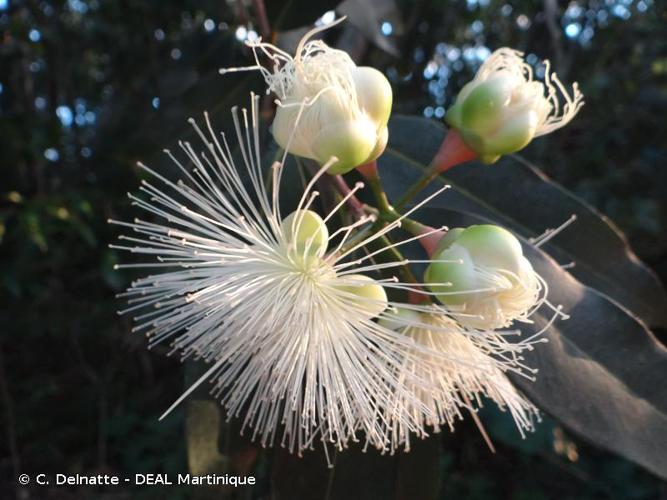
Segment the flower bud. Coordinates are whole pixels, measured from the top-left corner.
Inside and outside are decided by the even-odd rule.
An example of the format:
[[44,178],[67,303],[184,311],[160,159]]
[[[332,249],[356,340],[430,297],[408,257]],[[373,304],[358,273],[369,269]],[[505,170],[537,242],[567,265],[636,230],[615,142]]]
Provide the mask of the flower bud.
[[460,235],[464,230],[464,228],[450,228],[445,234],[438,242],[432,255],[437,255],[449,247]]
[[424,279],[438,300],[457,314],[457,320],[465,326],[490,329],[508,326],[514,319],[523,319],[538,301],[542,283],[523,254],[520,242],[508,230],[492,225],[475,225],[446,235],[451,237],[446,241],[442,241],[425,273]]
[[308,255],[312,255],[320,257],[325,253],[327,248],[329,235],[327,227],[321,217],[313,211],[309,210],[297,210],[283,219],[281,226],[286,242],[295,245],[297,254]]
[[522,53],[508,48],[501,48],[493,53],[483,64],[473,80],[464,86],[445,118],[446,122],[460,133],[466,145],[476,153],[480,160],[486,163],[493,163],[502,155],[515,152],[526,146],[533,138],[546,134],[563,126],[572,120],[583,104],[583,96],[574,83],[571,96],[554,73],[550,71],[549,61],[545,61],[545,73],[544,82],[533,80],[533,69],[522,59]]
[[377,124],[384,124],[385,129],[390,116],[393,98],[391,86],[386,78],[381,72],[374,68],[370,67],[355,67],[352,71],[352,77],[354,81],[356,90],[358,103],[373,122]]
[[356,296],[356,300],[357,306],[366,311],[369,319],[376,317],[386,309],[387,305],[387,297],[384,288],[372,278],[361,274],[354,274],[344,276],[339,278],[341,283],[336,287],[346,294],[351,294]]
[[358,120],[337,121],[323,128],[311,138],[311,150],[315,158],[321,165],[334,156],[339,159],[328,169],[328,173],[333,175],[345,173],[357,166],[367,162],[377,143],[378,138],[374,126],[366,116]]
[[392,104],[392,89],[386,77],[376,69],[369,67],[358,67],[344,51],[331,48],[320,40],[307,41],[313,34],[321,30],[317,29],[307,33],[301,41],[293,58],[274,46],[260,41],[247,43],[255,52],[255,56],[265,55],[273,60],[273,73],[256,65],[246,69],[260,69],[270,90],[278,95],[278,107],[272,128],[273,137],[281,147],[294,155],[312,159],[323,165],[336,158],[328,172],[332,174],[345,173],[358,166],[375,160],[385,149],[388,135],[387,126]]

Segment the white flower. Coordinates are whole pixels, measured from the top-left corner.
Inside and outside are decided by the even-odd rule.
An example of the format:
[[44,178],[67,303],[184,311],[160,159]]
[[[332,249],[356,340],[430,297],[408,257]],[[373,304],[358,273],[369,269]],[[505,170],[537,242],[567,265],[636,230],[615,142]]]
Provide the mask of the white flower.
[[231,417],[240,417],[264,446],[277,442],[298,453],[318,440],[342,448],[361,430],[374,447],[386,448],[386,431],[379,416],[396,395],[415,404],[406,386],[397,380],[398,364],[404,362],[406,350],[419,351],[410,339],[371,320],[388,305],[382,284],[395,287],[392,280],[376,281],[364,274],[406,263],[372,264],[371,259],[386,248],[352,259],[362,247],[400,224],[400,220],[372,236],[356,232],[372,218],[364,218],[329,235],[325,224],[362,184],[358,184],[323,220],[311,208],[319,193],[311,189],[329,165],[325,164],[307,186],[296,211],[284,218],[280,214],[278,188],[284,163],[274,163],[270,191],[263,184],[257,125],[257,99],[253,99],[251,114],[233,111],[240,154],[244,164],[241,170],[235,166],[225,134],[216,136],[206,115],[206,134],[191,120],[206,149],[199,155],[190,143],[179,143],[192,170],[167,151],[182,177],[177,183],[140,164],[157,182],[142,181],[143,197],[130,195],[132,202],[149,216],[131,223],[111,221],[131,229],[134,234],[119,237],[128,243],[112,247],[158,259],[149,262],[117,266],[150,269],[152,274],[134,282],[124,295],[131,305],[122,313],[136,313],[136,332],[144,332],[151,344],[168,343],[185,359],[204,359],[211,367],[164,415],[207,379],[213,381],[213,392]]
[[442,239],[432,255],[432,261],[425,273],[425,280],[438,300],[456,316],[458,322],[471,328],[492,329],[506,327],[516,320],[528,322],[530,316],[546,299],[547,285],[524,256],[520,242],[508,231],[495,225],[474,225],[464,229],[455,227]]
[[[373,68],[356,66],[347,53],[330,47],[320,40],[308,40],[317,32],[330,26],[314,29],[303,37],[293,57],[273,45],[261,41],[247,42],[254,52],[257,65],[247,68],[224,69],[220,72],[244,70],[261,70],[269,89],[278,96],[278,107],[272,129],[275,140],[284,149],[297,156],[312,159],[323,165],[335,157],[328,170],[330,174],[340,174],[376,159],[385,149],[388,137],[387,124],[392,106],[392,91],[389,83],[382,73]],[[259,54],[269,57],[273,63],[273,72],[260,65]]]
[[572,96],[550,69],[549,61],[544,61],[545,69],[544,82],[534,80],[532,67],[524,61],[521,52],[507,48],[502,48],[495,51],[483,64],[472,81],[465,85],[445,117],[447,124],[459,131],[467,146],[476,152],[480,160],[486,163],[493,163],[502,155],[520,150],[534,138],[551,132],[569,123],[583,105],[583,97],[576,83],[572,85]]
[[[387,310],[381,321],[417,341],[419,345],[439,354],[437,359],[422,354],[405,358],[401,371],[406,380],[425,380],[430,383],[426,386],[409,384],[422,405],[414,405],[397,395],[388,417],[392,452],[402,446],[409,451],[411,433],[420,438],[426,437],[430,431],[439,432],[444,425],[453,431],[455,421],[463,418],[468,411],[473,415],[482,404],[482,396],[492,399],[501,409],[510,412],[522,436],[525,431],[532,431],[535,419],[539,421],[538,409],[515,389],[505,373],[511,372],[533,380],[535,371],[524,365],[521,353],[532,348],[535,343],[547,341],[540,336],[549,326],[519,342],[509,342],[505,337],[519,332],[482,331],[463,328],[436,306],[402,305],[398,317]],[[410,418],[401,415],[400,411],[407,411]]]

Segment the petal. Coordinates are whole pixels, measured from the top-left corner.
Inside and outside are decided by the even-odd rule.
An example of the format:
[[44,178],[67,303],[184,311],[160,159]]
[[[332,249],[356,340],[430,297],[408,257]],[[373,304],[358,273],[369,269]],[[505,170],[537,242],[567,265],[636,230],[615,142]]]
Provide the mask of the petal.
[[364,163],[370,155],[377,142],[375,126],[368,118],[363,117],[358,120],[337,122],[323,128],[314,136],[311,148],[316,160],[323,164],[328,161],[335,156],[338,160],[329,170],[329,174],[339,174],[344,173]]
[[355,83],[358,102],[360,107],[376,124],[379,129],[386,126],[391,112],[392,102],[393,96],[391,86],[385,76],[379,71],[371,67],[357,67],[352,70],[352,77]]

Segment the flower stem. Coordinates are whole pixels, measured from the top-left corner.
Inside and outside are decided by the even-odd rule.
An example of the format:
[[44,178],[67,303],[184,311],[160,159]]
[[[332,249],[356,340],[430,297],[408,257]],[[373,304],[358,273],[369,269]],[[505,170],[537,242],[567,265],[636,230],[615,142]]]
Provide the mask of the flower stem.
[[[415,236],[426,233],[433,228],[422,224],[417,221],[404,216],[401,220],[401,228]],[[390,207],[390,210],[383,212],[379,211],[378,218],[381,222],[391,223],[400,218],[401,216],[397,211]]]
[[[348,204],[357,217],[369,213],[377,215],[377,219],[369,231],[374,233],[381,229],[385,224],[393,222],[402,217],[389,203],[387,196],[382,187],[375,162],[357,168],[370,186],[378,205],[377,208],[362,203],[353,195],[348,200]],[[386,248],[387,258],[392,261],[399,262],[407,260],[396,247],[387,248],[393,244],[387,235],[383,235],[371,242],[368,246],[377,249]],[[401,225],[405,230],[414,235],[422,234],[432,229],[410,218],[402,218]],[[398,272],[405,283],[419,283],[407,263],[398,267]],[[332,176],[334,188],[343,196],[345,196],[351,191],[345,180],[341,175]],[[408,295],[414,295],[413,291]]]
[[396,204],[396,208],[400,210],[406,205],[420,192],[440,174],[459,164],[467,162],[477,157],[476,153],[466,145],[458,131],[452,128],[447,133],[439,149],[428,168],[423,174],[406,192]]
[[427,171],[413,184],[407,190],[397,203],[397,207],[399,210],[405,207],[412,199],[435,179],[440,173],[434,165],[431,165]]
[[[376,168],[373,168],[376,174],[368,176],[364,175],[369,183],[377,201],[380,206],[377,208],[364,204],[353,195],[347,199],[347,203],[357,219],[366,214],[373,214],[378,218],[371,228],[371,232],[376,232],[387,223],[391,223],[402,217],[389,203],[386,194],[382,188]],[[404,217],[401,220],[401,227],[406,231],[414,236],[425,235],[420,241],[421,244],[430,255],[444,233],[438,234],[433,234],[433,228],[410,218]],[[347,196],[351,191],[344,178],[340,175],[330,177],[334,188],[338,191],[341,196]],[[375,167],[375,161],[371,164]]]
[[[398,271],[401,276],[402,280],[407,283],[416,283],[418,282],[412,271],[409,266],[406,264],[398,267]],[[406,260],[402,253],[395,247],[391,247],[386,250],[390,256],[391,260],[396,262],[400,262]],[[377,239],[385,248],[393,244],[391,240],[385,235],[384,235]]]
[[377,168],[376,160],[356,168],[366,180],[371,188],[373,194],[376,200],[377,206],[381,213],[390,213],[395,211],[389,203],[387,196],[382,186]]
[[357,167],[356,168],[362,176],[368,180],[374,177],[380,177],[377,168],[377,163],[374,159],[374,161],[368,163]]
[[265,40],[271,40],[271,29],[268,20],[264,3],[264,0],[253,0],[253,5],[260,29],[261,36]]
[[[420,292],[422,290],[421,286],[415,285],[419,282],[408,264],[403,264],[397,269],[402,281],[405,283],[412,284],[414,289],[407,292],[407,300],[409,303],[416,304],[431,303],[430,297]],[[400,251],[396,247],[392,247],[386,250],[390,254],[389,259],[398,262],[407,260]],[[373,242],[377,247],[380,243],[385,248],[393,244],[392,242],[385,234],[377,240]]]

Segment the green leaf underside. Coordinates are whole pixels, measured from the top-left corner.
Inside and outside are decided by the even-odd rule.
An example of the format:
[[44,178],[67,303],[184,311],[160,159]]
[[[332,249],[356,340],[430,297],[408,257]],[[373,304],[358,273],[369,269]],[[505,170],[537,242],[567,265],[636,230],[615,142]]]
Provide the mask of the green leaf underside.
[[[652,327],[667,327],[667,294],[655,274],[640,261],[629,247],[624,237],[610,221],[585,202],[549,179],[538,168],[516,156],[503,159],[490,167],[475,163],[456,167],[439,178],[441,183],[435,182],[423,192],[422,197],[432,193],[444,183],[450,184],[452,188],[429,202],[429,206],[451,208],[490,219],[525,237],[535,237],[548,228],[558,227],[573,214],[577,215],[576,221],[544,246],[544,250],[561,264],[576,263],[570,272],[583,283],[602,292],[620,303]],[[408,186],[417,179],[427,167],[441,143],[446,130],[440,123],[418,117],[396,116],[389,123],[389,146],[378,162],[383,183],[391,199],[397,199]],[[452,225],[448,220],[437,221],[436,225]]]
[[[667,479],[667,456],[663,447],[667,440],[667,387],[658,380],[659,374],[667,373],[667,351],[643,324],[622,307],[600,292],[581,284],[545,253],[524,241],[524,251],[536,270],[549,284],[549,301],[555,305],[561,305],[571,319],[556,322],[545,336],[550,342],[536,346],[535,350],[526,354],[527,364],[539,369],[536,383],[514,375],[513,381],[544,411],[550,414],[592,443],[620,454],[638,463],[659,476]],[[460,226],[490,221],[452,210],[433,208],[422,210],[420,220],[432,224],[441,219]],[[551,316],[550,310],[544,306],[534,317],[535,325],[518,325],[526,335],[545,324]]]

